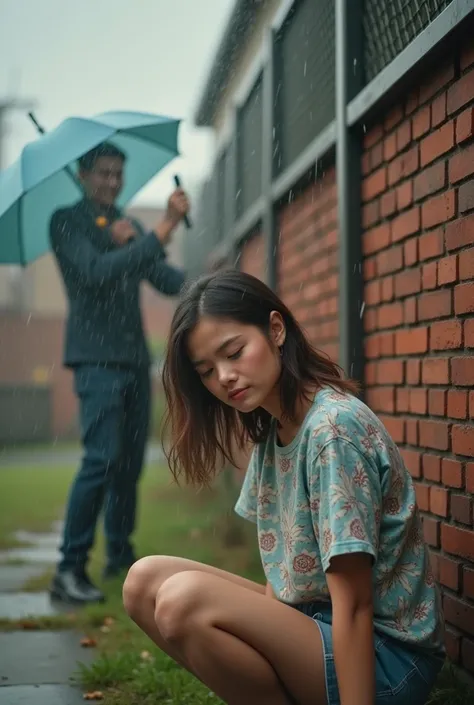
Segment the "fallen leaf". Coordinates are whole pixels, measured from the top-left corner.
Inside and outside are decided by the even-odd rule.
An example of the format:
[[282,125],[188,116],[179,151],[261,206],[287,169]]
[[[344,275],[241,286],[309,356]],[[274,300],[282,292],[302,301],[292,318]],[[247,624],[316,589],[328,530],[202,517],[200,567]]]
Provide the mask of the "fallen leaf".
[[86,648],[92,648],[97,646],[97,643],[95,639],[87,637],[85,637],[80,640],[80,643],[81,647]]
[[92,692],[87,692],[83,694],[83,698],[84,700],[93,701],[97,701],[102,700],[104,696],[102,692],[100,691],[90,691]]
[[115,619],[112,617],[105,617],[103,621],[104,626],[111,626],[115,623]]
[[140,655],[141,659],[145,661],[149,661],[153,659],[153,658],[150,652],[148,651],[142,651]]
[[104,625],[100,627],[100,631],[103,633],[110,633],[111,631],[110,627],[105,625]]
[[33,621],[34,620],[21,620],[19,624],[20,628],[26,630],[35,630],[39,629],[39,627],[38,623]]

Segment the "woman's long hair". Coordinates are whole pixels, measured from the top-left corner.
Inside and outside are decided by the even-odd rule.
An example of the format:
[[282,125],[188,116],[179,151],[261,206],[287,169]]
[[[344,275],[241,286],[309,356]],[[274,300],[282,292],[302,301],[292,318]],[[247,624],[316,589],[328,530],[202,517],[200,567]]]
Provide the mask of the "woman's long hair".
[[308,389],[326,385],[352,393],[357,393],[357,384],[343,378],[340,367],[313,347],[290,311],[272,290],[255,277],[235,270],[224,270],[203,277],[190,285],[182,295],[173,317],[163,370],[163,385],[167,401],[167,410],[163,430],[163,440],[170,446],[166,453],[170,468],[176,480],[183,472],[187,482],[199,485],[207,485],[226,461],[234,464],[233,451],[243,449],[248,442],[260,443],[266,440],[270,429],[271,415],[261,407],[249,413],[242,413],[221,402],[207,390],[190,361],[187,346],[187,338],[202,316],[235,320],[242,324],[256,326],[269,338],[270,312],[278,311],[286,326],[286,337],[282,352],[282,370],[279,382],[282,408],[285,418],[294,421],[298,401],[307,396]]

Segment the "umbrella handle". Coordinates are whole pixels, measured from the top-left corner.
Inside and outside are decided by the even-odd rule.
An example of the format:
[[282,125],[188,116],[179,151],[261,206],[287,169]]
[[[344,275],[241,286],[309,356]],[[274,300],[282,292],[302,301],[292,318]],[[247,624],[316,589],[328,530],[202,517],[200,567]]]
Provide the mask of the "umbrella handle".
[[[183,219],[186,227],[188,229],[192,228],[191,227],[191,222],[188,216],[186,214]],[[181,181],[179,176],[178,175],[174,175],[174,181],[177,188],[181,188]]]
[[28,116],[40,134],[45,134],[45,130],[38,122],[33,112],[28,112]]

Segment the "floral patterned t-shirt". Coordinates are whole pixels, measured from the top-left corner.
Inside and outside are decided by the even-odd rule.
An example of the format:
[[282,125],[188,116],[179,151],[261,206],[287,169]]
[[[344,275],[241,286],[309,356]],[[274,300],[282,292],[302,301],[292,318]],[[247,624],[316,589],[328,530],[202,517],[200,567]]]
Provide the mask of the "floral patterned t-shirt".
[[430,565],[428,549],[425,544],[412,481],[396,446],[380,421],[364,403],[351,395],[325,388],[319,391],[297,435],[288,446],[278,446],[275,423],[266,442],[255,446],[236,508],[237,513],[257,524],[260,553],[266,577],[277,597],[283,602],[294,604],[330,600],[325,574],[334,556],[357,552],[369,553],[373,558],[374,621],[376,630],[419,647],[443,651],[443,623],[439,594]]

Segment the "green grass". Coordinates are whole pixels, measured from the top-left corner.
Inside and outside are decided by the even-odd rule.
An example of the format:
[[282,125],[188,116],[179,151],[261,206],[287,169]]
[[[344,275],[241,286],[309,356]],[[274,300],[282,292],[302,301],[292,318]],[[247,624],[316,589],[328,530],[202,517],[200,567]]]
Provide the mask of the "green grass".
[[[205,687],[176,665],[147,639],[129,619],[123,609],[121,598],[121,581],[117,580],[104,586],[108,599],[107,603],[68,614],[16,621],[0,620],[0,629],[76,629],[79,633],[97,641],[96,660],[91,667],[79,667],[77,678],[85,691],[99,690],[104,694],[103,705],[201,705],[220,702]],[[215,490],[198,493],[172,485],[167,471],[163,468],[148,468],[141,486],[140,521],[136,536],[136,546],[140,555],[165,553],[185,556],[203,562],[210,563],[257,580],[262,580],[261,568],[253,539],[253,528],[240,521],[231,511],[235,497],[229,483],[224,481]],[[11,533],[20,528],[35,531],[47,531],[54,520],[60,518],[73,472],[73,468],[58,468],[35,470],[31,468],[13,468],[0,471],[0,545],[9,545]],[[452,666],[446,666],[428,705],[466,705],[474,700],[473,694],[461,680]],[[91,561],[91,575],[99,582],[103,559],[103,541],[101,535]],[[48,583],[51,575],[47,574],[28,586],[41,589]]]

